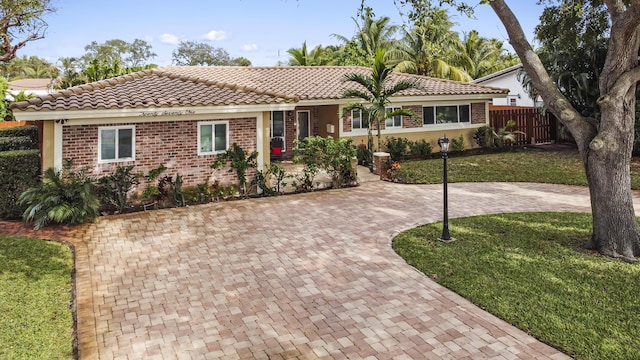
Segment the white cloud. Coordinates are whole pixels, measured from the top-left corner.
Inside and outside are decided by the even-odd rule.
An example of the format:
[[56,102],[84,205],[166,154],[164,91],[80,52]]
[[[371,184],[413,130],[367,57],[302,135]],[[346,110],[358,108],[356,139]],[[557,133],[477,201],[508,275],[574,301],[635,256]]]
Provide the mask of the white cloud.
[[202,34],[202,38],[210,41],[214,41],[225,40],[227,37],[227,33],[224,31],[220,30],[220,31],[213,30],[209,32],[203,35]]
[[160,36],[160,42],[166,44],[171,44],[175,45],[180,43],[181,39],[177,36],[172,34],[163,34],[161,35]]
[[241,46],[241,49],[246,52],[249,52],[257,50],[258,48],[256,44],[245,44]]

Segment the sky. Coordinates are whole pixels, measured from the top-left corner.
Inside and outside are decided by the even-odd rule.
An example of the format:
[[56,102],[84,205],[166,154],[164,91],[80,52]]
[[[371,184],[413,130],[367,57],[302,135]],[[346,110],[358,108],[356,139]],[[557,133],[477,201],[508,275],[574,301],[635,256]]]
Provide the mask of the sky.
[[[44,39],[32,42],[18,52],[18,56],[38,56],[55,64],[60,57],[81,57],[85,52],[84,47],[94,41],[101,43],[113,39],[119,39],[129,42],[139,39],[145,40],[157,55],[151,62],[163,66],[171,65],[171,54],[181,41],[205,42],[215,47],[222,47],[233,57],[246,57],[256,66],[272,66],[281,62],[286,64],[289,58],[287,50],[291,48],[300,48],[306,40],[309,50],[318,45],[336,45],[340,42],[331,34],[339,34],[350,39],[357,29],[352,18],[356,16],[361,0],[127,0],[94,1],[80,0],[51,0],[57,12],[44,17],[49,26]],[[487,5],[481,5],[476,9],[475,20],[451,10],[452,20],[457,24],[454,29],[461,34],[476,29],[482,37],[502,39],[509,50],[507,33],[496,16]],[[512,0],[507,2],[518,17],[529,40],[533,41],[533,30],[543,9],[533,0]],[[367,4],[373,9],[376,17],[389,16],[395,25],[401,25],[403,20],[392,0],[367,0]]]

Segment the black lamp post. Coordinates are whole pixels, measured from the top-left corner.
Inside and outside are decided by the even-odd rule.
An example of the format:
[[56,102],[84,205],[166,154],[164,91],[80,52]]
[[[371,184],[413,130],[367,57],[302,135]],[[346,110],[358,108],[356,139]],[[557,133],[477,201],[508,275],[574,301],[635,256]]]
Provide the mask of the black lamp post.
[[450,236],[448,226],[448,187],[447,164],[449,145],[450,144],[449,140],[446,135],[438,140],[438,144],[440,147],[444,164],[443,169],[444,211],[443,231],[441,236],[438,240],[446,242],[456,240]]

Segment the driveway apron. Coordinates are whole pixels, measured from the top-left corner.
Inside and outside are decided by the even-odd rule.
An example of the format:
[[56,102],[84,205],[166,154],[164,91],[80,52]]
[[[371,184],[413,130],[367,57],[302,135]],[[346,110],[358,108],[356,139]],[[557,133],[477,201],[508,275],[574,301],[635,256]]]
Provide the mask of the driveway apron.
[[[564,359],[569,357],[482,310],[413,269],[390,248],[391,240],[397,232],[442,219],[442,185],[401,185],[384,182],[369,182],[355,188],[228,202],[104,217],[67,235],[76,247],[79,352],[82,359],[320,359]],[[465,183],[449,185],[450,218],[492,213],[531,211],[590,211],[587,188],[523,183]]]

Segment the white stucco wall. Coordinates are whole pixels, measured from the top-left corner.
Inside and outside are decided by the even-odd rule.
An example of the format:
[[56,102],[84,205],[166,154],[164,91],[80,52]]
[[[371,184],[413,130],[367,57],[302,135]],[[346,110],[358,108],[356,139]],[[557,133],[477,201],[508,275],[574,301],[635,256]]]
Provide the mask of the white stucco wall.
[[493,98],[493,105],[504,106],[514,105],[510,102],[515,98],[515,106],[531,107],[535,106],[535,102],[527,93],[517,78],[517,71],[514,71],[507,74],[480,82],[478,84],[495,87],[506,88],[511,89],[507,98]]

